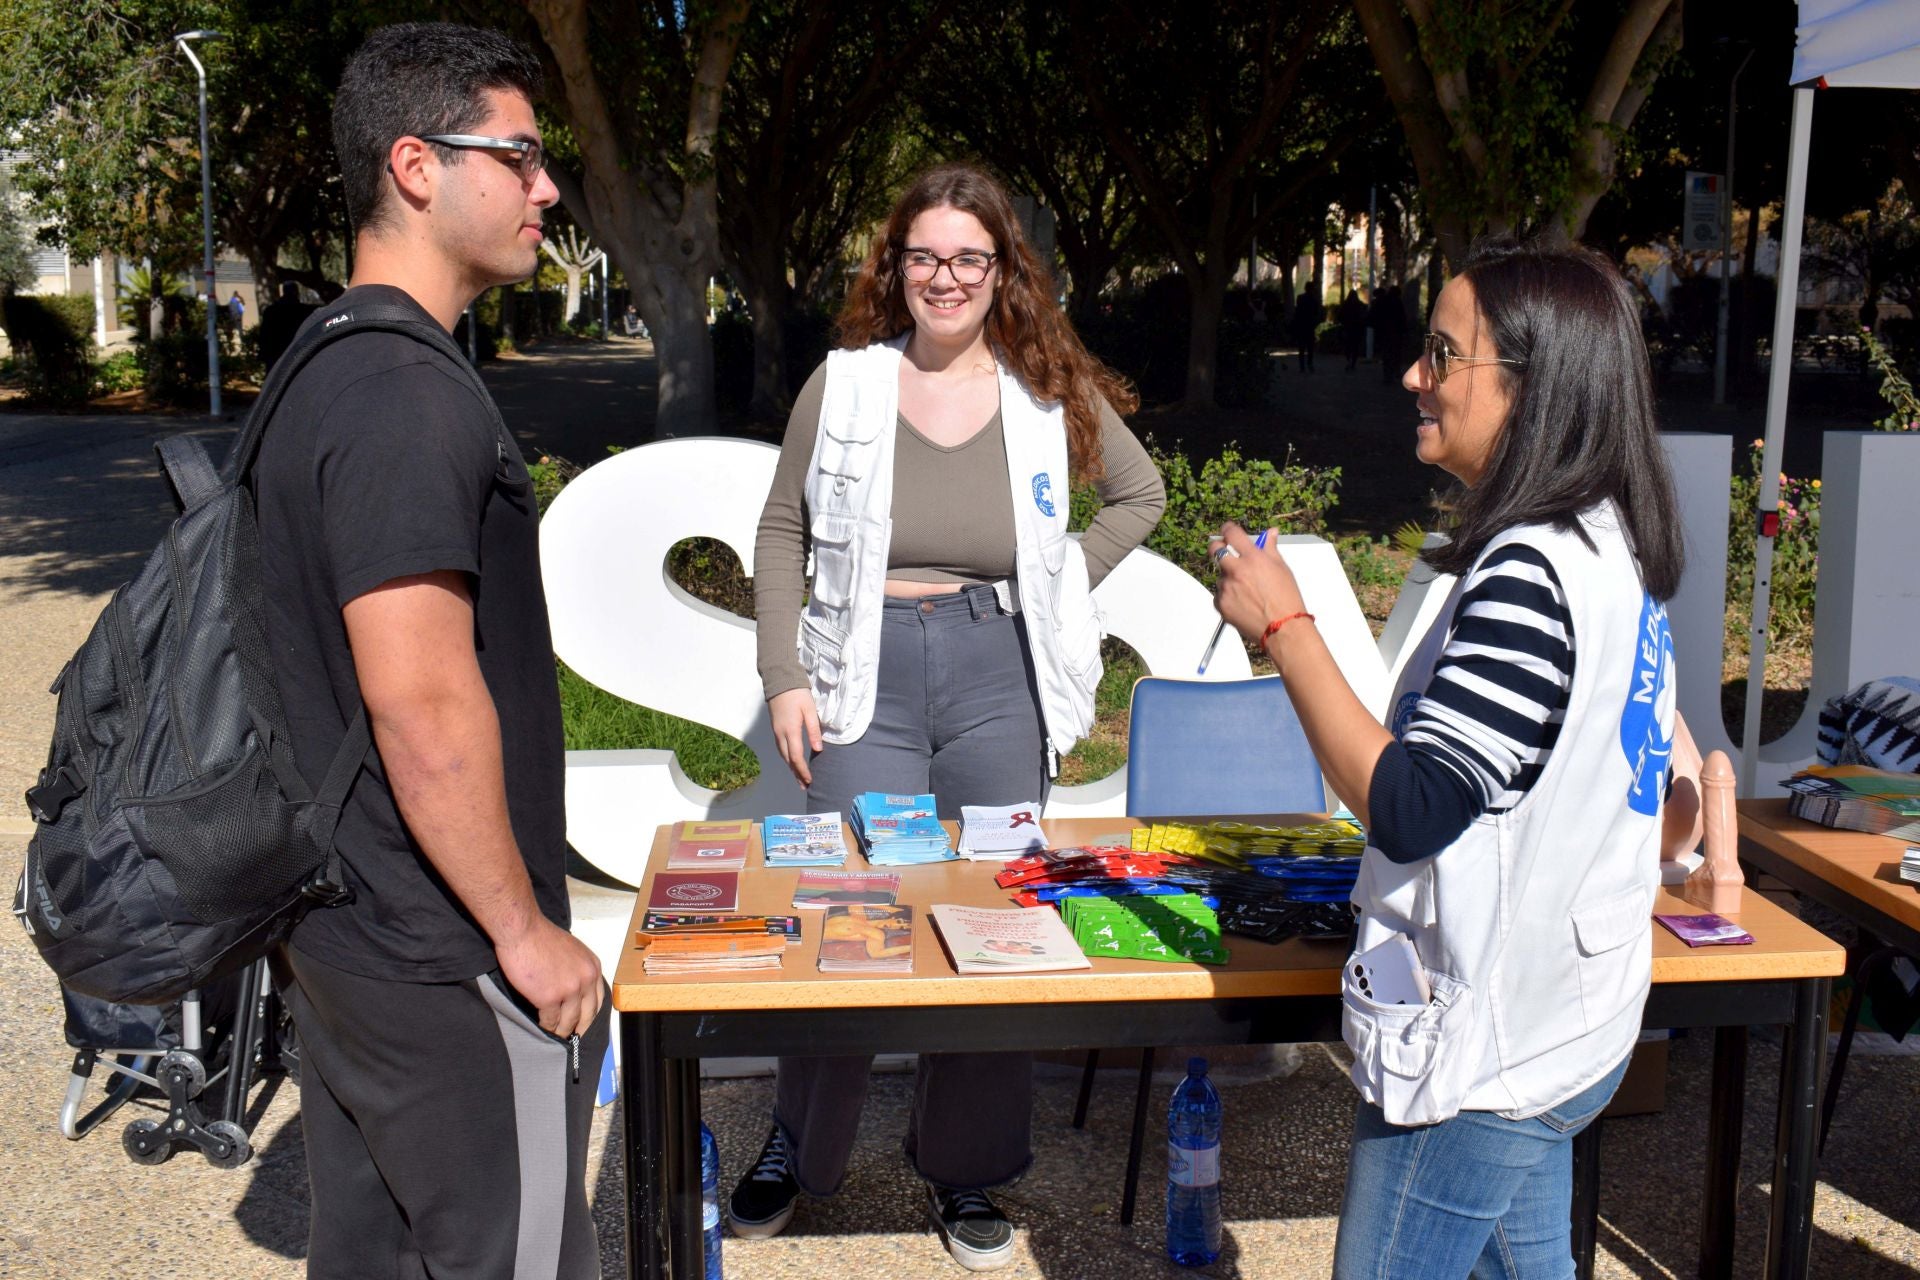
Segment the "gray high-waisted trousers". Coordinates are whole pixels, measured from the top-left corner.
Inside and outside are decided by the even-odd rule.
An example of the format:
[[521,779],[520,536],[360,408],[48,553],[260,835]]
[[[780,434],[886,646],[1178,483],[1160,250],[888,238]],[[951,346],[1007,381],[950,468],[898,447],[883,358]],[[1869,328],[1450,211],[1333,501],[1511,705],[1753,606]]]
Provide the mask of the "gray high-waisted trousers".
[[[1046,799],[1045,741],[1022,621],[1001,612],[989,587],[919,600],[885,600],[875,713],[868,731],[855,743],[828,746],[812,758],[809,811],[840,811],[850,819],[853,797],[863,791],[936,794],[941,818],[957,819],[962,804],[1004,805]],[[1020,1177],[1030,1163],[1031,1055],[1023,1053],[922,1054],[905,1147],[920,1176],[945,1186],[976,1190]],[[811,1195],[833,1194],[844,1176],[868,1084],[871,1056],[782,1057],[778,1071],[774,1118],[793,1145],[795,1179]]]

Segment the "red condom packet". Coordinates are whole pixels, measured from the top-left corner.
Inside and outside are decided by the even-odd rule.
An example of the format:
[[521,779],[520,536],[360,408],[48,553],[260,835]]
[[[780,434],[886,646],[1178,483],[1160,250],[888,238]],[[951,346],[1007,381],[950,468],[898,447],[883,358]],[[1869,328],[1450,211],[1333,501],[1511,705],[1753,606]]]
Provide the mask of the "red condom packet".
[[1702,913],[1698,914],[1655,914],[1654,919],[1666,927],[1690,947],[1714,945],[1741,945],[1754,943],[1755,939],[1735,923],[1717,914]]

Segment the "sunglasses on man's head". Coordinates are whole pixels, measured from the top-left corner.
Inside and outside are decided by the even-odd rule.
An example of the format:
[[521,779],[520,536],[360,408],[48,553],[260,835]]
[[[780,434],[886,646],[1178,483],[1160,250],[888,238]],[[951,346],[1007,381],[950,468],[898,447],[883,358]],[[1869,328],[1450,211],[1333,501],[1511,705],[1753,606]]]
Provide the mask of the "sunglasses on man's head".
[[1523,368],[1527,363],[1523,360],[1462,354],[1453,351],[1446,337],[1436,332],[1429,332],[1424,336],[1423,349],[1424,356],[1433,372],[1435,385],[1442,384],[1454,367],[1491,363],[1498,363]]

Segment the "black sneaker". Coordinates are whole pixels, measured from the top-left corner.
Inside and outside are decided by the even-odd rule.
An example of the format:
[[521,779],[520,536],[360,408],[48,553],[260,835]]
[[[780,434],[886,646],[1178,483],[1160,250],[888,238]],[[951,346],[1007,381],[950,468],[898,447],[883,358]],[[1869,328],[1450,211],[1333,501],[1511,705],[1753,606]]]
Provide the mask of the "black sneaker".
[[972,1271],[984,1271],[1004,1267],[1013,1259],[1014,1231],[1010,1222],[985,1192],[948,1189],[928,1182],[929,1213],[946,1248],[957,1263]]
[[755,1167],[740,1180],[729,1199],[727,1215],[735,1236],[748,1239],[762,1239],[777,1235],[791,1219],[800,1190],[791,1170],[791,1157],[784,1133],[776,1123],[772,1128]]

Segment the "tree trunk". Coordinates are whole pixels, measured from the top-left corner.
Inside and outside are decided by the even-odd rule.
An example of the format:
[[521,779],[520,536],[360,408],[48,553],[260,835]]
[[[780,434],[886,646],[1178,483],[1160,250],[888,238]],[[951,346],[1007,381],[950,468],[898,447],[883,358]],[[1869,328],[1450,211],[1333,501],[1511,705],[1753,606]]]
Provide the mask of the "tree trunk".
[[1321,296],[1324,303],[1325,296],[1325,239],[1323,230],[1315,233],[1313,241],[1312,270],[1312,281],[1315,289]]
[[1429,323],[1440,291],[1443,285],[1442,276],[1443,257],[1437,244],[1435,249],[1429,253],[1427,268],[1427,294],[1423,316],[1423,323]]
[[1221,264],[1215,255],[1210,257],[1202,274],[1188,276],[1190,299],[1190,328],[1186,388],[1180,408],[1188,412],[1213,410],[1217,405],[1219,331],[1223,313],[1227,281],[1235,264]]
[[560,71],[555,105],[580,141],[583,165],[581,192],[593,227],[634,289],[636,306],[654,336],[659,379],[655,430],[659,438],[711,433],[716,416],[712,343],[707,324],[706,283],[719,258],[713,144],[719,127],[722,93],[743,29],[748,0],[722,0],[697,35],[697,62],[689,97],[683,155],[689,175],[683,180],[622,149],[619,130],[593,61],[585,0],[525,0]]
[[563,316],[564,323],[571,324],[580,311],[581,305],[581,286],[582,270],[567,266],[564,270],[566,281],[566,292]]
[[653,334],[658,378],[658,406],[655,435],[661,439],[712,433],[715,421],[713,348],[706,322],[705,275],[693,283],[681,272],[657,272],[647,293],[650,306],[642,308]]
[[789,408],[787,392],[787,360],[785,344],[785,322],[790,308],[783,280],[780,288],[771,291],[749,283],[746,289],[753,335],[753,385],[749,413],[757,419],[778,421]]

